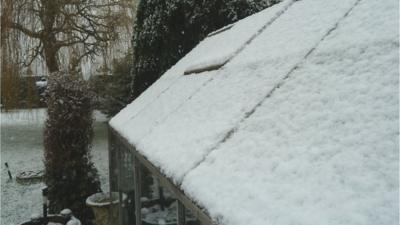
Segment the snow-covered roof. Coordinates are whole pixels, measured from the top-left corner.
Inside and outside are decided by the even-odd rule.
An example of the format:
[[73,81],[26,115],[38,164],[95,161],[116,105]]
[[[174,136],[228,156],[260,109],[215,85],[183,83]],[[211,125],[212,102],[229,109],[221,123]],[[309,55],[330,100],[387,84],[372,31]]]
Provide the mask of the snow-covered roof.
[[[398,63],[399,59],[398,22],[398,0],[347,0],[338,2],[329,0],[287,0],[238,22],[231,28],[207,38],[161,77],[158,81],[110,121],[110,125],[187,194],[193,200],[208,211],[210,216],[221,224],[237,225],[300,224],[395,224],[399,222],[398,211],[399,178],[398,167],[399,148],[398,112]],[[183,75],[189,69],[217,62],[223,62],[221,68],[189,75]]]

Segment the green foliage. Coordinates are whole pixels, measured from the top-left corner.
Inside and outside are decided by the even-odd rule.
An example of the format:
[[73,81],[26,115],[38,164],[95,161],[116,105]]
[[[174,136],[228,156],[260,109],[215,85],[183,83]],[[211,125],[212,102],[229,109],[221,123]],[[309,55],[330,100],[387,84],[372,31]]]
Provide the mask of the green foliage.
[[110,75],[94,76],[90,81],[96,93],[97,101],[97,108],[104,113],[109,117],[111,117],[115,115],[131,101],[130,94],[132,79],[130,72],[132,65],[132,55],[130,50],[124,58],[118,59],[114,59],[113,63],[113,67],[111,77]]
[[134,63],[132,72],[134,77],[132,98],[136,98],[138,96],[154,82],[169,68],[187,53],[201,40],[209,33],[220,28],[261,10],[277,2],[276,0],[204,0],[200,1],[196,0],[151,0],[139,2],[133,40]]
[[70,208],[77,217],[85,224],[90,224],[93,217],[92,211],[86,206],[85,202],[86,198],[92,194],[100,191],[100,184],[97,171],[91,161],[90,151],[93,134],[92,123],[92,96],[85,81],[75,75],[54,74],[50,78],[49,82],[47,105],[48,103],[48,116],[45,127],[44,143],[45,149],[45,182],[49,189],[50,212],[56,213],[65,208]]

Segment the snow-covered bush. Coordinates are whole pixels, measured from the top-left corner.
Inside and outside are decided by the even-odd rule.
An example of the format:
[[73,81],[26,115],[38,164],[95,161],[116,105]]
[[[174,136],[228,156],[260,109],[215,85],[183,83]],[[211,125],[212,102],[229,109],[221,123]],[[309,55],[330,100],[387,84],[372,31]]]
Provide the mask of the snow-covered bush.
[[91,161],[90,151],[93,134],[92,123],[92,95],[86,82],[76,75],[67,75],[60,73],[50,76],[48,91],[48,117],[46,121],[44,140],[45,152],[45,182],[49,190],[48,196],[50,201],[50,213],[58,213],[61,209],[70,208],[74,213],[84,224],[89,225],[93,215],[91,210],[85,204],[86,198],[92,194],[100,191],[100,184],[97,171]]

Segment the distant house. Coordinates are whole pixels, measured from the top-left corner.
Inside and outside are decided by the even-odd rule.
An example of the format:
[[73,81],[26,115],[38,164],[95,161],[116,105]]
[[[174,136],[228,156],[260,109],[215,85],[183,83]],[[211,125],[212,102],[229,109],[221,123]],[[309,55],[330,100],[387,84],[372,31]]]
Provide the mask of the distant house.
[[168,199],[177,199],[176,222],[170,222],[165,214],[159,213],[156,224],[182,224],[195,218],[203,225],[263,225],[316,224],[320,225],[395,224],[399,223],[398,186],[399,131],[398,126],[399,101],[398,92],[399,76],[398,1],[360,0],[333,1],[329,0],[287,0],[211,34],[166,73],[151,87],[110,121],[110,177],[111,189],[128,198],[120,206],[120,224],[149,224],[149,200],[143,197],[141,168],[151,172],[156,178],[153,187],[160,185],[166,193],[160,192],[154,201],[167,206]]

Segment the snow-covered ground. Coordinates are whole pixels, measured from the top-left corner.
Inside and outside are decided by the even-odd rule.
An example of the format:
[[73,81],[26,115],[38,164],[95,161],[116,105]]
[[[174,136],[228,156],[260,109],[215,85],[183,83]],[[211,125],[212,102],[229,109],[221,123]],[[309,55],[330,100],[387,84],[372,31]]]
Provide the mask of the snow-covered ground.
[[[1,113],[1,212],[1,225],[17,224],[26,220],[33,214],[42,214],[42,208],[41,189],[45,184],[40,183],[29,185],[24,185],[18,184],[15,180],[9,181],[4,163],[8,162],[13,176],[20,172],[28,170],[38,170],[43,169],[43,130],[46,113],[43,109],[37,110],[25,110],[8,113]],[[92,154],[94,162],[99,172],[103,191],[108,191],[108,163],[107,140],[107,126],[104,116],[95,112],[96,121],[94,125],[95,136],[93,142]]]

